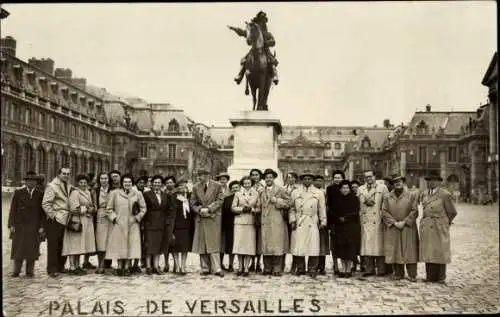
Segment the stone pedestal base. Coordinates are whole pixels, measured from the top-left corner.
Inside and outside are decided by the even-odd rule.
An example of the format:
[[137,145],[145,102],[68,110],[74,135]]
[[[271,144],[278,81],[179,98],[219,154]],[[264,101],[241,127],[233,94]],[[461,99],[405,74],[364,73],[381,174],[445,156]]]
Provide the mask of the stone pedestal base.
[[233,164],[228,168],[228,172],[232,180],[238,180],[249,173],[252,168],[257,168],[263,171],[269,167],[278,173],[277,184],[283,185],[282,176],[278,166],[278,137],[282,130],[282,127],[279,119],[271,113],[267,111],[245,111],[239,113],[233,118],[230,121],[234,128]]

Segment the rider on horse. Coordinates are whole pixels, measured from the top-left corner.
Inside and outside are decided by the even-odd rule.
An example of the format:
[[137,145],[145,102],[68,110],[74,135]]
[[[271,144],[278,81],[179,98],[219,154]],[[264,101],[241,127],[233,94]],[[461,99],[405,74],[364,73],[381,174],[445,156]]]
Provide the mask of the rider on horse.
[[[268,19],[266,13],[260,11],[252,20],[252,22],[258,24],[261,29],[264,40],[264,51],[266,55],[268,61],[271,66],[272,72],[272,79],[275,84],[278,84],[278,75],[276,67],[278,64],[276,57],[271,53],[269,48],[275,46],[275,40],[273,36],[267,29],[267,25]],[[241,68],[235,80],[237,84],[240,84],[242,80],[246,70],[246,66],[247,62],[251,57],[251,50],[241,59]],[[247,36],[247,31],[242,29],[230,26],[229,28],[234,31],[240,36],[245,37]]]

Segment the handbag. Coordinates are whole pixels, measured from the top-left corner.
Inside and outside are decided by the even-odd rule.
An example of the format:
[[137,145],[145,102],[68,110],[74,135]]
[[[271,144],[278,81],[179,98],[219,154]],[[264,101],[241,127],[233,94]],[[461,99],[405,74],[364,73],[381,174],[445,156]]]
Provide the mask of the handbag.
[[[80,216],[78,215],[73,215],[70,213],[68,217],[68,222],[67,220],[66,228],[68,231],[77,232],[82,232],[82,224],[80,220]],[[77,217],[78,221],[73,219],[75,218],[73,217]]]
[[132,215],[135,216],[139,214],[140,212],[140,210],[138,202],[137,201],[133,203],[132,208]]

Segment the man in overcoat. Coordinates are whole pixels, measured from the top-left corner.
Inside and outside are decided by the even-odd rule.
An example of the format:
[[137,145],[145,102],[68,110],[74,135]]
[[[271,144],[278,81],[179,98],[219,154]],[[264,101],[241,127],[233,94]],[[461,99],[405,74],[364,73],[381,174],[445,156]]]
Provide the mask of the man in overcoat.
[[286,220],[286,213],[290,204],[290,197],[285,188],[274,183],[278,173],[271,169],[266,169],[263,174],[266,186],[259,192],[259,202],[261,218],[260,229],[262,246],[262,250],[264,266],[264,275],[269,275],[280,276],[283,271],[283,264],[284,256],[288,251],[289,246],[288,233],[288,228]]
[[223,200],[222,187],[220,183],[209,179],[209,172],[205,170],[198,171],[199,182],[194,185],[192,194],[190,200],[195,215],[195,229],[192,252],[200,254],[201,274],[206,276],[211,272],[223,278],[224,275],[221,269],[220,256],[221,226],[221,208]]
[[446,265],[451,262],[450,237],[450,226],[457,213],[453,200],[453,197],[449,191],[440,186],[443,179],[436,173],[432,173],[424,179],[427,181],[427,190],[422,194],[421,199],[423,210],[423,216],[420,223],[420,241],[419,250],[420,262],[426,263],[426,281],[444,284],[446,279]]
[[388,193],[387,187],[383,184],[376,184],[374,175],[372,171],[365,172],[366,183],[359,188],[359,194],[361,209],[360,215],[361,225],[361,249],[360,254],[364,257],[366,272],[362,275],[367,276],[375,275],[382,276],[386,274],[385,269],[384,246],[383,248],[384,229],[381,208],[383,196]]
[[46,214],[47,218],[46,226],[47,240],[47,273],[52,277],[57,277],[58,273],[63,273],[66,257],[62,256],[63,239],[69,212],[69,195],[72,186],[69,184],[70,168],[63,167],[59,169],[58,174],[54,180],[47,185],[42,202],[42,207]]
[[8,221],[8,226],[12,239],[11,258],[14,262],[13,277],[19,277],[24,259],[26,262],[26,277],[34,277],[34,266],[35,262],[39,257],[39,249],[40,243],[45,237],[44,227],[46,218],[41,205],[43,197],[43,193],[37,188],[37,184],[40,180],[33,171],[25,177],[26,187],[15,190],[12,200],[10,210]]
[[[319,275],[326,275],[326,256],[330,254],[329,237],[328,228],[326,227],[321,229],[320,230],[320,254],[318,260],[318,266],[317,270]],[[314,178],[314,186],[324,193],[325,197],[326,202],[326,190],[324,187],[324,177],[321,175],[316,175]]]
[[318,189],[312,185],[314,174],[306,173],[300,176],[302,183],[302,189],[293,192],[292,197],[292,201],[289,213],[289,220],[292,230],[290,247],[292,255],[296,257],[297,267],[296,275],[304,275],[306,269],[305,256],[308,256],[307,271],[311,277],[316,277],[320,250],[320,229],[326,228],[327,222],[325,199],[324,192]]
[[418,246],[419,240],[416,220],[418,216],[417,203],[418,197],[403,186],[406,178],[399,176],[392,180],[393,190],[383,197],[382,208],[382,216],[385,224],[384,241],[384,245],[385,263],[392,264],[395,275],[395,279],[404,279],[405,273],[404,268],[405,264],[408,275],[408,279],[412,282],[416,282],[418,255]]

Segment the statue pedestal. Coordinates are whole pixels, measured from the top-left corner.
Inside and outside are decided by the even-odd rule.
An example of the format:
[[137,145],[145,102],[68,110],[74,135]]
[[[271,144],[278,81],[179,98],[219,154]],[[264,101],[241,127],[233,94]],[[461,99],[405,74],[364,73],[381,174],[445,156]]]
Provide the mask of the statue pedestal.
[[233,164],[228,169],[228,173],[232,180],[238,180],[249,173],[252,168],[259,168],[262,172],[267,168],[271,168],[279,175],[275,182],[280,185],[283,184],[281,172],[278,168],[278,137],[282,131],[282,127],[279,119],[274,115],[267,111],[242,111],[229,120],[234,128]]

